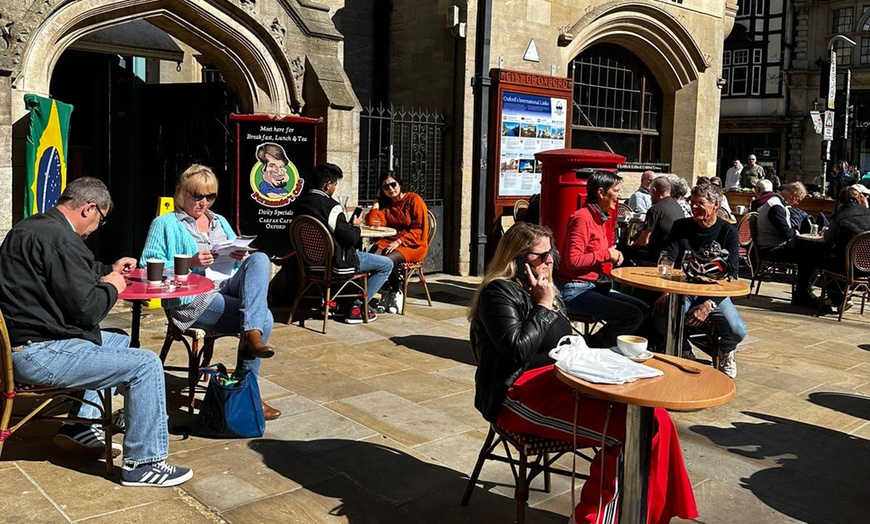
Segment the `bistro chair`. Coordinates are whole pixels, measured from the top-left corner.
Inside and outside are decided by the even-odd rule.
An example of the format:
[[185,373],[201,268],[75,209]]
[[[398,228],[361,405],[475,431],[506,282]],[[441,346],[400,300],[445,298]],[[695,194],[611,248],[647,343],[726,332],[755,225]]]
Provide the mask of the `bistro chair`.
[[[53,387],[16,383],[13,372],[12,355],[13,349],[11,345],[5,320],[0,312],[0,366],[2,366],[2,377],[0,379],[0,451],[2,455],[3,444],[14,432],[33,420],[54,420],[66,423],[100,424],[105,434],[106,471],[108,476],[112,476],[114,472],[112,440],[112,389],[108,388],[98,391],[100,402],[94,403],[82,400],[83,389]],[[102,416],[98,419],[71,417],[67,415],[68,406],[74,402],[84,402],[97,408]],[[28,406],[29,412],[22,414],[14,414],[13,405],[17,398],[40,400],[39,404],[34,407]],[[10,426],[13,419],[19,420],[15,425]]]
[[[363,322],[368,324],[368,311],[367,273],[357,273],[353,268],[341,269],[333,267],[335,247],[333,238],[326,226],[314,217],[308,216],[300,216],[293,219],[290,225],[289,232],[299,269],[300,280],[287,323],[292,322],[293,316],[300,301],[311,287],[316,287],[319,292],[317,296],[323,300],[323,320],[322,333],[325,334],[331,305],[336,298],[358,298],[362,299]],[[339,287],[334,294],[331,288],[335,285]],[[299,326],[304,326],[305,319],[301,318]],[[344,292],[350,286],[350,291]]]
[[[425,279],[423,263],[424,265],[425,255],[422,260],[415,262],[404,262],[399,265],[399,269],[403,282],[403,294],[405,298],[403,301],[401,314],[404,315],[408,296],[407,292],[410,276],[416,276],[423,285],[429,307],[433,306],[427,283]],[[433,212],[428,210],[429,229],[427,240],[427,245],[431,247],[437,228],[437,221]]]
[[[594,450],[595,448],[580,444],[576,446],[570,441],[552,440],[536,436],[513,433],[501,427],[497,423],[492,423],[479,455],[460,504],[467,507],[485,461],[492,460],[509,464],[515,481],[516,524],[524,524],[530,484],[539,474],[544,473],[544,492],[551,492],[551,473],[587,479],[589,475],[579,474],[555,466],[555,462],[566,453],[574,453],[579,457],[591,463],[593,459],[578,450],[588,448]],[[478,364],[473,329],[470,333],[472,359],[475,366]],[[496,453],[500,444],[505,454]]]
[[870,293],[870,231],[866,231],[855,236],[846,247],[845,254],[846,265],[842,272],[827,269],[823,270],[822,288],[824,297],[829,284],[835,285],[843,294],[842,302],[838,307],[838,322],[842,320],[842,316],[847,302],[852,296],[861,295],[861,305],[859,314],[863,315],[865,303]]
[[583,327],[579,330],[573,328],[586,339],[587,343],[589,342],[589,338],[600,320],[595,317],[566,311],[566,315],[569,321],[572,325],[579,324]]
[[772,274],[779,270],[791,276],[791,290],[793,296],[795,289],[795,280],[794,276],[797,270],[797,264],[793,262],[765,260],[761,258],[761,254],[757,241],[758,237],[757,224],[758,216],[757,212],[749,213],[749,225],[751,240],[751,245],[749,252],[754,270],[750,284],[750,293],[754,284],[756,285],[755,294],[759,294],[763,275]]
[[[208,381],[208,375],[203,375],[201,368],[209,366],[213,355],[215,341],[224,336],[239,336],[212,333],[208,333],[204,329],[192,327],[182,332],[175,326],[169,314],[168,310],[164,310],[167,317],[167,331],[160,354],[160,358],[164,365],[164,370],[171,371],[187,371],[188,405],[191,414],[193,413],[197,388],[201,380]],[[167,355],[174,342],[182,342],[186,349],[188,362],[187,366],[165,366]]]
[[750,272],[750,276],[754,274],[754,270],[751,259],[750,251],[752,248],[752,238],[750,228],[749,217],[753,215],[757,216],[757,212],[744,213],[738,220],[736,227],[738,231],[739,243],[739,260],[746,265]]
[[529,206],[529,202],[524,199],[518,199],[515,203],[513,209],[513,215],[516,221],[524,221],[526,216],[527,210]]
[[718,217],[730,222],[734,222],[734,217],[729,213],[727,209],[720,207],[718,207],[716,212]]

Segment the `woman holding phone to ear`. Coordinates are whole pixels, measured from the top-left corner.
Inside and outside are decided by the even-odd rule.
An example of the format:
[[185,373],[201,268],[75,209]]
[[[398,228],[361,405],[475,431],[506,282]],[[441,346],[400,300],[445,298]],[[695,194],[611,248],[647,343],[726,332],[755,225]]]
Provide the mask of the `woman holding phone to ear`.
[[587,201],[582,207],[569,216],[567,227],[567,232],[561,251],[562,258],[556,276],[557,285],[569,311],[578,314],[592,316],[604,321],[604,327],[593,335],[590,345],[597,347],[615,347],[617,337],[626,334],[635,334],[645,318],[649,315],[649,308],[646,303],[636,298],[610,289],[609,278],[604,272],[603,265],[610,262],[615,266],[622,264],[624,255],[612,245],[605,229],[605,223],[618,208],[622,178],[608,171],[596,171],[587,180]]
[[388,292],[396,293],[400,291],[397,268],[404,262],[418,262],[424,259],[428,251],[428,209],[422,198],[415,193],[404,190],[400,177],[394,171],[389,171],[380,178],[381,191],[371,210],[365,217],[366,224],[371,226],[375,220],[379,220],[381,226],[388,226],[397,230],[398,234],[380,239],[371,249],[373,253],[386,256],[394,261],[394,270],[387,284]]
[[[512,432],[571,442],[574,437],[575,398],[572,390],[555,376],[549,352],[562,337],[572,332],[562,301],[551,280],[554,262],[551,230],[534,224],[517,221],[500,241],[467,313],[471,326],[472,347],[477,359],[475,406],[486,420]],[[577,405],[577,443],[601,448],[594,458],[571,522],[616,524],[619,492],[616,482],[625,431],[625,405],[581,396]],[[648,524],[665,524],[674,516],[692,520],[698,515],[690,482],[684,466],[676,429],[665,410],[656,409],[648,497]]]

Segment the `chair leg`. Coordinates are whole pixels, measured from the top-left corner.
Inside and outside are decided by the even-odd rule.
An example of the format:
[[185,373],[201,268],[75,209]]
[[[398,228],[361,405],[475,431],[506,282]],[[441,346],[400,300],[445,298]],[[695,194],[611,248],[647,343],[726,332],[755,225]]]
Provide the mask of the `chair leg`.
[[367,282],[367,276],[362,278],[363,284],[363,298],[362,296],[363,304],[362,312],[363,314],[363,321],[365,324],[369,324],[368,305],[369,299],[368,295]]
[[329,306],[331,295],[331,282],[326,282],[325,285],[324,303],[323,318],[322,333],[326,334],[328,318]]
[[467,506],[469,502],[484,463],[490,451],[495,435],[494,429],[491,426],[480,452],[473,471],[470,477],[463,497],[461,503],[462,506]]
[[409,283],[410,277],[414,272],[408,272],[406,271],[404,275],[403,284],[403,299],[402,308],[400,312],[401,316],[405,314],[405,308],[407,303],[408,297],[407,291]]
[[544,480],[544,489],[546,493],[551,493],[551,473],[549,465],[549,454],[544,452],[543,456],[543,460],[544,468],[543,466]]
[[105,443],[106,463],[107,476],[113,476],[114,470],[112,442],[113,431],[112,424],[112,388],[107,388],[98,394],[102,402],[103,410],[101,423],[104,434]]
[[517,505],[516,518],[516,524],[524,524],[525,513],[526,505],[528,500],[527,471],[527,462],[528,458],[521,449],[519,452],[519,468],[517,480],[517,485],[515,491],[515,497]]
[[188,386],[189,390],[188,395],[188,407],[191,414],[193,414],[195,399],[196,387],[198,383],[200,374],[199,367],[199,352],[200,340],[196,337],[194,337],[192,343],[188,348]]
[[423,285],[427,300],[429,306],[432,306],[432,303],[430,295],[424,273],[422,267],[418,272],[418,276]]
[[838,309],[838,322],[841,322],[846,303],[847,303],[850,297],[849,292],[850,288],[848,284],[844,287],[843,298],[840,305]]

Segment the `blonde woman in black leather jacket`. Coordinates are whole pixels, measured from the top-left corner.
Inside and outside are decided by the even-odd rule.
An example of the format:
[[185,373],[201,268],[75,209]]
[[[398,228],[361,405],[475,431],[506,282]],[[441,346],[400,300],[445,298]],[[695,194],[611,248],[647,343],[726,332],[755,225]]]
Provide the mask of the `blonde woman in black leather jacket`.
[[[512,432],[568,441],[573,440],[575,403],[571,390],[557,379],[552,369],[554,363],[548,354],[562,336],[572,333],[558,293],[551,280],[554,261],[553,236],[549,229],[520,221],[512,227],[501,240],[468,312],[473,346],[477,359],[475,406],[486,420]],[[625,429],[625,406],[582,397],[578,405],[577,441],[592,446],[603,446],[592,462],[589,479],[583,485],[573,522],[616,523],[618,499],[614,492]],[[682,458],[675,428],[665,410],[656,410],[656,434],[653,439],[648,523],[666,523],[674,516],[691,519],[697,516],[694,498]]]

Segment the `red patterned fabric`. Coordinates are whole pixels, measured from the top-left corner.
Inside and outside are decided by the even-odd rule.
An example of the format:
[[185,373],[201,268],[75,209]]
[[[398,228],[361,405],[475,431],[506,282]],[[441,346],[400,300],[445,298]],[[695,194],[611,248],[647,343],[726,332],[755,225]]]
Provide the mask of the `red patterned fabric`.
[[0,430],[0,442],[4,442],[12,433],[10,430]]
[[325,265],[325,252],[324,239],[321,231],[311,225],[306,224],[300,228],[300,237],[303,243],[304,256],[307,258],[310,265]]

